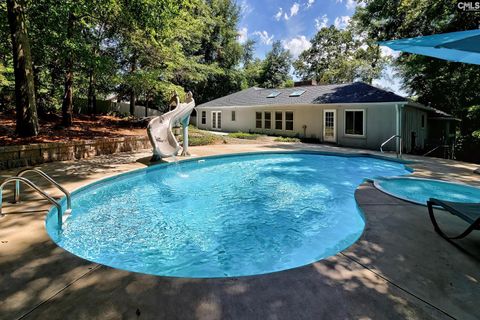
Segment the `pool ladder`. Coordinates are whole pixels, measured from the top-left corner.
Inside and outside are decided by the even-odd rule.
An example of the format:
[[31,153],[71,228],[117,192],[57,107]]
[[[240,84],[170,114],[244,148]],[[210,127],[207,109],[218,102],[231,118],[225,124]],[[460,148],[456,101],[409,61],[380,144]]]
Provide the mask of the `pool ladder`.
[[[0,184],[0,217],[5,216],[2,212],[3,200],[3,190],[4,186],[11,182],[15,182],[15,187],[13,195],[13,199],[12,203],[18,203],[20,200],[20,183],[24,183],[36,191],[55,206],[57,210],[58,225],[61,229],[63,221],[63,215],[65,214],[69,215],[71,212],[71,195],[63,186],[58,183],[44,172],[38,169],[34,168],[27,168],[20,171],[14,176],[8,178]],[[65,194],[67,202],[67,209],[63,212],[61,204],[47,193],[31,181],[22,176],[29,172],[33,172],[42,177],[53,185],[63,193]]]
[[398,140],[398,143],[396,151],[397,158],[401,159],[402,157],[402,137],[399,135],[394,135],[392,136],[381,144],[380,148],[380,152],[383,153],[384,153],[383,147],[392,140],[394,139]]

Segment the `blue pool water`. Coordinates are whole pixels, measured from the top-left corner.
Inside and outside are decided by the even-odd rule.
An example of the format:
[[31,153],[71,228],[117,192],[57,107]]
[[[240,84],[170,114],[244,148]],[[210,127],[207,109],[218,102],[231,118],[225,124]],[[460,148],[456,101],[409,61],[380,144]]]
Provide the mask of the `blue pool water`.
[[394,178],[377,179],[373,182],[377,188],[389,194],[402,199],[420,204],[425,205],[429,198],[436,198],[442,200],[456,202],[480,203],[480,188],[478,188],[462,184],[452,183],[429,179],[425,179],[405,177]]
[[66,221],[62,230],[58,232],[56,215],[53,208],[46,219],[47,231],[58,245],[80,257],[116,268],[157,275],[187,277],[219,277],[240,276],[267,273],[301,266],[335,254],[354,243],[362,233],[365,223],[354,199],[354,191],[364,178],[407,174],[403,164],[365,157],[347,157],[297,153],[289,154],[263,154],[211,158],[177,164],[155,166],[90,185],[73,194],[73,213]]

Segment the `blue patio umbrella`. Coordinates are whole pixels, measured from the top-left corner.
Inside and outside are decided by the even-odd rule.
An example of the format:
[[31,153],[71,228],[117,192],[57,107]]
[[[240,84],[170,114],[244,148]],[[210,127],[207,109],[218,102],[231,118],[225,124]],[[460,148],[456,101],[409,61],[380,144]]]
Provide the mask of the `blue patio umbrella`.
[[456,32],[409,38],[379,42],[380,45],[385,46],[397,51],[401,51],[428,56],[451,61],[480,65],[480,29]]

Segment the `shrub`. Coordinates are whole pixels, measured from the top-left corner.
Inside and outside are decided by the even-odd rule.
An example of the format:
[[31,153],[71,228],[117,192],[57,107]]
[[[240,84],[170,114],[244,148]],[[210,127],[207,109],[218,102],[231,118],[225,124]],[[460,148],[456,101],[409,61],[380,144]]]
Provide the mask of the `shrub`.
[[475,133],[471,135],[461,136],[457,139],[455,154],[455,158],[458,160],[476,163],[480,163],[480,139]]
[[294,137],[285,137],[281,136],[274,139],[275,142],[299,142],[302,141],[298,138]]
[[214,135],[205,135],[203,136],[189,136],[189,146],[196,146],[209,145],[218,143],[221,139],[222,138]]
[[237,132],[235,133],[229,133],[228,136],[232,138],[243,139],[253,140],[257,139],[260,135],[259,134],[247,133],[241,132]]

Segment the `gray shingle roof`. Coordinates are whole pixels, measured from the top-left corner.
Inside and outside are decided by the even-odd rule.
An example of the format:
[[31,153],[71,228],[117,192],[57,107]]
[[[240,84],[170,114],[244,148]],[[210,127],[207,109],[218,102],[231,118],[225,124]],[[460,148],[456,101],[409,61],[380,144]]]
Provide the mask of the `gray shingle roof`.
[[[264,105],[284,105],[307,104],[325,104],[348,103],[387,102],[392,102],[409,101],[405,98],[397,95],[391,92],[360,82],[355,82],[346,84],[310,86],[275,89],[267,89],[254,87],[231,94],[196,106],[199,107],[245,106]],[[305,93],[297,97],[289,97],[291,93],[298,90],[305,90]],[[266,98],[272,91],[277,91],[281,93],[276,98]]]
[[432,119],[437,119],[442,120],[449,119],[457,121],[461,121],[461,119],[456,118],[452,115],[441,110],[432,107],[428,107],[430,108],[430,113],[429,118]]

